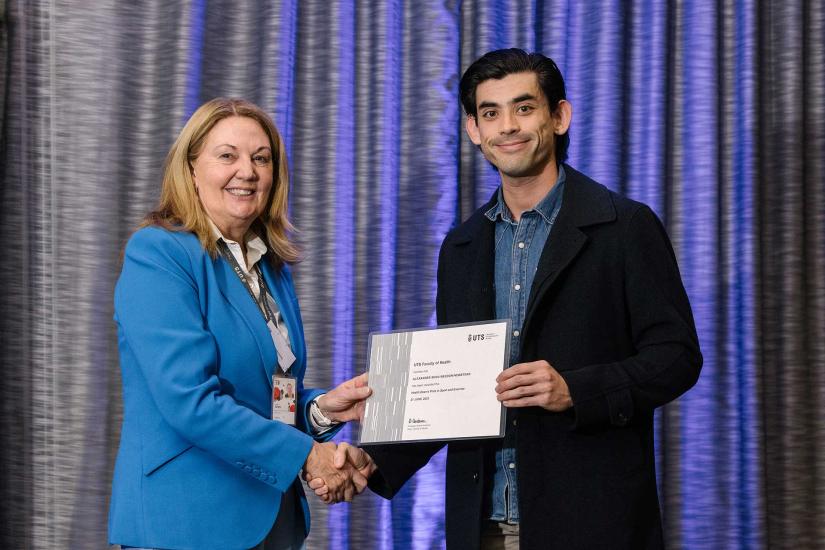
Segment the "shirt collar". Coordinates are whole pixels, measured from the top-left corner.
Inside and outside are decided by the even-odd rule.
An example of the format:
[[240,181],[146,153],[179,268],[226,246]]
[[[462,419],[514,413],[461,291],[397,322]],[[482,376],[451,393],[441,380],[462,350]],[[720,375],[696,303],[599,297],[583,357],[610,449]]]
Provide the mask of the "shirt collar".
[[[536,211],[549,224],[561,193],[566,179],[566,174],[563,165],[559,165],[559,170],[558,177],[555,184],[549,192],[539,202],[535,207],[527,212]],[[497,192],[497,201],[484,215],[491,221],[496,221],[500,220],[515,223],[512,219],[511,213],[504,200],[502,189],[500,185]]]
[[[250,229],[244,236],[244,240],[246,247],[246,257],[247,269],[250,269],[267,253],[268,249],[263,239]],[[216,240],[223,240],[232,249],[233,245],[238,246],[239,243],[224,236],[211,219],[208,220],[213,234]]]

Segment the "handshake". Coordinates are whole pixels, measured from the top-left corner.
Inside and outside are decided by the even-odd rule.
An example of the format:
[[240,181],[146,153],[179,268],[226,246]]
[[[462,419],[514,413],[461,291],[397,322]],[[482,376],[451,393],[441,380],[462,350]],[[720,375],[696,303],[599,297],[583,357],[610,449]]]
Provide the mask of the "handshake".
[[343,442],[336,446],[333,442],[321,443],[315,442],[304,466],[304,477],[309,486],[322,501],[328,504],[332,504],[344,501],[350,502],[356,494],[360,494],[366,488],[368,480],[377,468],[370,456],[362,449]]
[[[314,442],[304,465],[304,477],[309,486],[322,501],[328,504],[351,500],[365,489],[369,478],[377,468],[369,455],[361,449],[344,442],[336,446],[333,442],[321,443]],[[365,402],[372,390],[367,386],[367,372],[344,382],[318,399],[317,404],[326,417],[339,422],[354,421],[363,421]]]

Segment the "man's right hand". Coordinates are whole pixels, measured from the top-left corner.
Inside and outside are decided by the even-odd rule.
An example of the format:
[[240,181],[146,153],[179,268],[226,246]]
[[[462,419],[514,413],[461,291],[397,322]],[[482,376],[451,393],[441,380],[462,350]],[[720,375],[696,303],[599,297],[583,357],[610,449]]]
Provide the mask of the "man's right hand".
[[[364,490],[370,476],[376,471],[377,467],[370,456],[361,448],[353,446],[343,441],[338,446],[334,454],[334,466],[341,471],[353,470],[352,482],[358,495]],[[328,484],[324,478],[312,476],[307,471],[306,478],[308,485],[323,502],[332,503],[341,501],[335,499],[336,494],[333,487]]]

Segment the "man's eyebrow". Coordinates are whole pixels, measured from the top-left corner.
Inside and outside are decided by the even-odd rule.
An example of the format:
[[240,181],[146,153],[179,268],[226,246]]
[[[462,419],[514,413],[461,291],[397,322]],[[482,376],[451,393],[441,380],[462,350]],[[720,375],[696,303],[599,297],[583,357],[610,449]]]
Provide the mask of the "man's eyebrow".
[[519,96],[510,101],[511,104],[523,102],[524,101],[537,100],[536,96],[528,93]]
[[[526,101],[536,101],[537,97],[530,93],[526,93],[511,99],[513,100],[508,101],[508,104],[513,104],[520,103]],[[497,102],[485,101],[478,104],[478,109],[489,108],[496,108],[501,106]]]
[[490,108],[494,108],[499,107],[499,104],[494,102],[488,101],[484,101],[478,105],[477,109]]

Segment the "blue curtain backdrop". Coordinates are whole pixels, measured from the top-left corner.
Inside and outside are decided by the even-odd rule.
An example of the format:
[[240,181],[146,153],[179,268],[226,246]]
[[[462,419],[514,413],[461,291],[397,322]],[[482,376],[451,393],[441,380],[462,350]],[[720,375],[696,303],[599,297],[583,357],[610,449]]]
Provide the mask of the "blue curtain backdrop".
[[[217,95],[243,96],[272,113],[289,149],[292,175],[291,212],[306,259],[294,270],[310,351],[308,385],[329,386],[364,370],[368,332],[434,324],[435,265],[442,236],[489,197],[499,178],[465,137],[457,94],[458,78],[471,61],[490,49],[514,46],[551,55],[564,73],[574,111],[569,163],[613,189],[648,203],[662,218],[671,236],[694,311],[706,364],[697,387],[657,415],[657,462],[668,547],[692,549],[824,548],[825,542],[825,6],[815,1],[673,0],[300,1],[0,0],[1,241],[5,252],[0,268],[0,409],[2,548],[104,548],[109,486],[121,415],[120,386],[111,304],[122,245],[141,217],[157,201],[162,159],[184,120],[200,103]],[[309,548],[429,549],[443,547],[444,454],[433,459],[391,503],[367,494],[351,505],[314,505]]]

